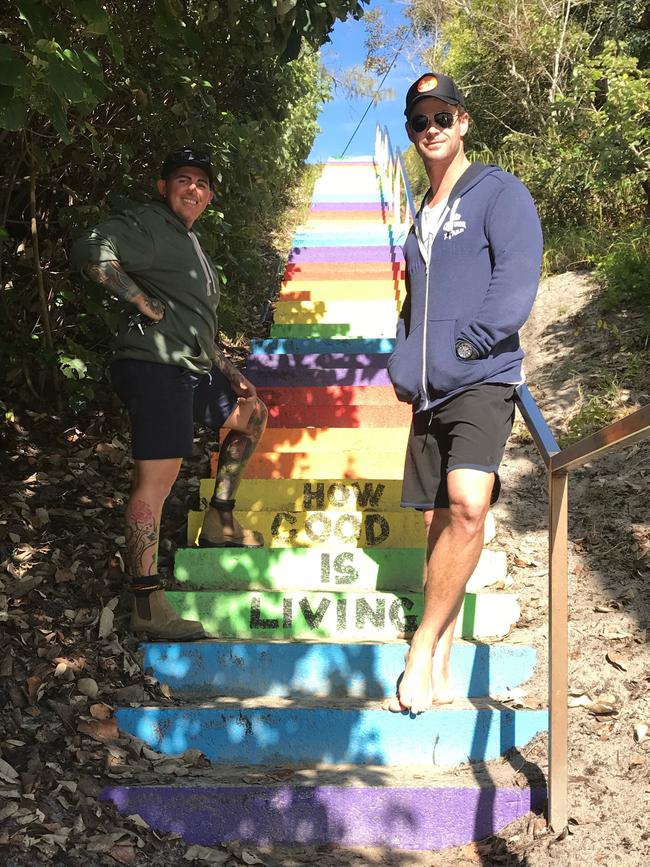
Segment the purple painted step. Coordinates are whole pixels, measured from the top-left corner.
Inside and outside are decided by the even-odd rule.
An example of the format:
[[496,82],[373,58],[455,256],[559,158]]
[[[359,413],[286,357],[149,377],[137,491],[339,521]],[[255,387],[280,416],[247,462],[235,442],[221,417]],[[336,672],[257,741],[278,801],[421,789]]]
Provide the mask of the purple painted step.
[[333,368],[322,370],[298,369],[282,369],[278,370],[268,368],[248,370],[249,378],[254,385],[261,386],[391,386],[386,368],[340,369]]
[[400,247],[387,246],[329,247],[297,247],[292,249],[289,260],[290,264],[297,265],[308,262],[339,263],[343,262],[364,263],[380,262],[384,263],[404,262],[402,251]]
[[381,212],[384,207],[381,202],[373,201],[367,202],[344,202],[316,203],[312,204],[310,210],[315,212],[322,211],[359,211],[364,210]]
[[156,831],[179,833],[188,844],[214,845],[234,840],[257,845],[286,844],[323,844],[384,846],[392,848],[438,850],[482,839],[496,832],[531,810],[543,810],[546,796],[544,788],[414,787],[383,787],[380,780],[373,787],[359,786],[347,787],[324,785],[303,786],[183,785],[178,782],[169,786],[110,787],[104,790],[101,798],[113,801],[122,814],[139,814]]
[[313,353],[309,354],[258,354],[248,356],[245,367],[249,371],[260,369],[273,369],[279,372],[294,369],[347,369],[351,368],[368,369],[385,369],[390,354]]

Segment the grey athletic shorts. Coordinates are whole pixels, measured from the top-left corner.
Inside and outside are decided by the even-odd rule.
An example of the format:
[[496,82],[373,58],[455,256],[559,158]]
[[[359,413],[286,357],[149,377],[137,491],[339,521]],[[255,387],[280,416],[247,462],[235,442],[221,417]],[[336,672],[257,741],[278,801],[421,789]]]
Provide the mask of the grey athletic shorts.
[[119,359],[112,362],[110,370],[113,387],[128,411],[132,429],[132,453],[135,460],[147,460],[190,457],[193,452],[194,422],[217,431],[237,406],[237,399],[229,382],[215,366],[209,374],[200,375],[175,365],[128,359]]
[[496,474],[491,501],[496,502],[501,491],[498,470],[513,423],[515,386],[507,384],[485,383],[471,387],[431,410],[414,414],[407,446],[401,506],[421,510],[450,507],[447,488],[447,473],[453,469],[468,468]]

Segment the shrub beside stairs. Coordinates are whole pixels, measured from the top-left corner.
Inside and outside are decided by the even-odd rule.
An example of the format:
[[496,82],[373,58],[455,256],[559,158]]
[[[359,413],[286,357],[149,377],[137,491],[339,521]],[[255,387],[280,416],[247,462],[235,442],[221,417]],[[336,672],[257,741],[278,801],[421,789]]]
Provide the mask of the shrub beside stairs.
[[[513,710],[490,697],[529,679],[537,662],[534,649],[503,641],[520,617],[515,595],[488,586],[506,578],[505,554],[486,548],[468,587],[451,660],[458,701],[417,717],[382,710],[382,698],[394,693],[408,641],[420,618],[424,536],[420,514],[398,507],[410,409],[396,402],[385,370],[403,290],[402,254],[387,223],[376,173],[370,158],[328,162],[317,184],[308,221],[297,232],[269,339],[254,341],[246,372],[271,410],[269,426],[236,498],[240,521],[263,532],[269,547],[257,550],[201,550],[192,546],[176,552],[175,575],[188,589],[168,595],[181,615],[200,619],[216,640],[179,644],[144,644],[145,664],[183,700],[179,706],[119,708],[118,724],[162,753],[175,754],[197,747],[215,764],[199,781],[117,786],[104,790],[122,812],[140,814],[154,829],[180,832],[187,842],[211,845],[233,840],[262,845],[323,843],[431,850],[481,839],[545,802],[545,787],[514,787],[510,765],[497,759],[547,729],[547,711]],[[203,518],[200,511],[188,515],[188,544],[194,545]],[[213,478],[200,484],[203,509],[212,495]]]

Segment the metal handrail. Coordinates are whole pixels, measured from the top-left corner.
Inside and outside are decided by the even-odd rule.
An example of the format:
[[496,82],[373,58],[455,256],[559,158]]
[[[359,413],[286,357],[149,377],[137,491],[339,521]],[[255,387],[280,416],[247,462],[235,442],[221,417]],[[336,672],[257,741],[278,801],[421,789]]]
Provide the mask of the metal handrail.
[[[630,445],[650,436],[650,404],[563,449],[559,447],[538,406],[526,385],[520,385],[516,390],[515,401],[547,470],[549,530],[549,728],[548,821],[554,830],[560,833],[568,824],[568,481],[569,471],[624,445]],[[376,128],[375,162],[388,191],[392,191],[391,203],[401,233],[403,225],[401,217],[400,182],[403,186],[411,221],[415,216],[415,207],[400,151],[393,152],[387,130]]]
[[[386,203],[393,213],[393,232],[395,240],[401,238],[415,217],[417,211],[412,194],[402,155],[399,147],[393,150],[387,128],[376,125],[375,142],[375,163],[380,174],[382,185],[382,192]],[[402,191],[404,195],[404,217],[402,217]]]

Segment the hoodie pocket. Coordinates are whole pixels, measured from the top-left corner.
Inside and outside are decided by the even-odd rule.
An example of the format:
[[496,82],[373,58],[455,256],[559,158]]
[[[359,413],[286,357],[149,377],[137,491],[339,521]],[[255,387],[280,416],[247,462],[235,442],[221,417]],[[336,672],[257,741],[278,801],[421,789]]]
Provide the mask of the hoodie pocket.
[[397,397],[400,401],[412,403],[418,399],[421,390],[422,352],[422,325],[419,324],[411,331],[406,339],[400,340],[398,327],[398,342],[393,352],[388,359],[387,369]]
[[443,320],[436,320],[427,321],[426,345],[427,349],[426,365],[428,385],[432,396],[441,396],[482,381],[485,374],[485,363],[483,359],[471,360],[461,360],[456,355],[455,348],[457,325],[458,320],[453,319]]

